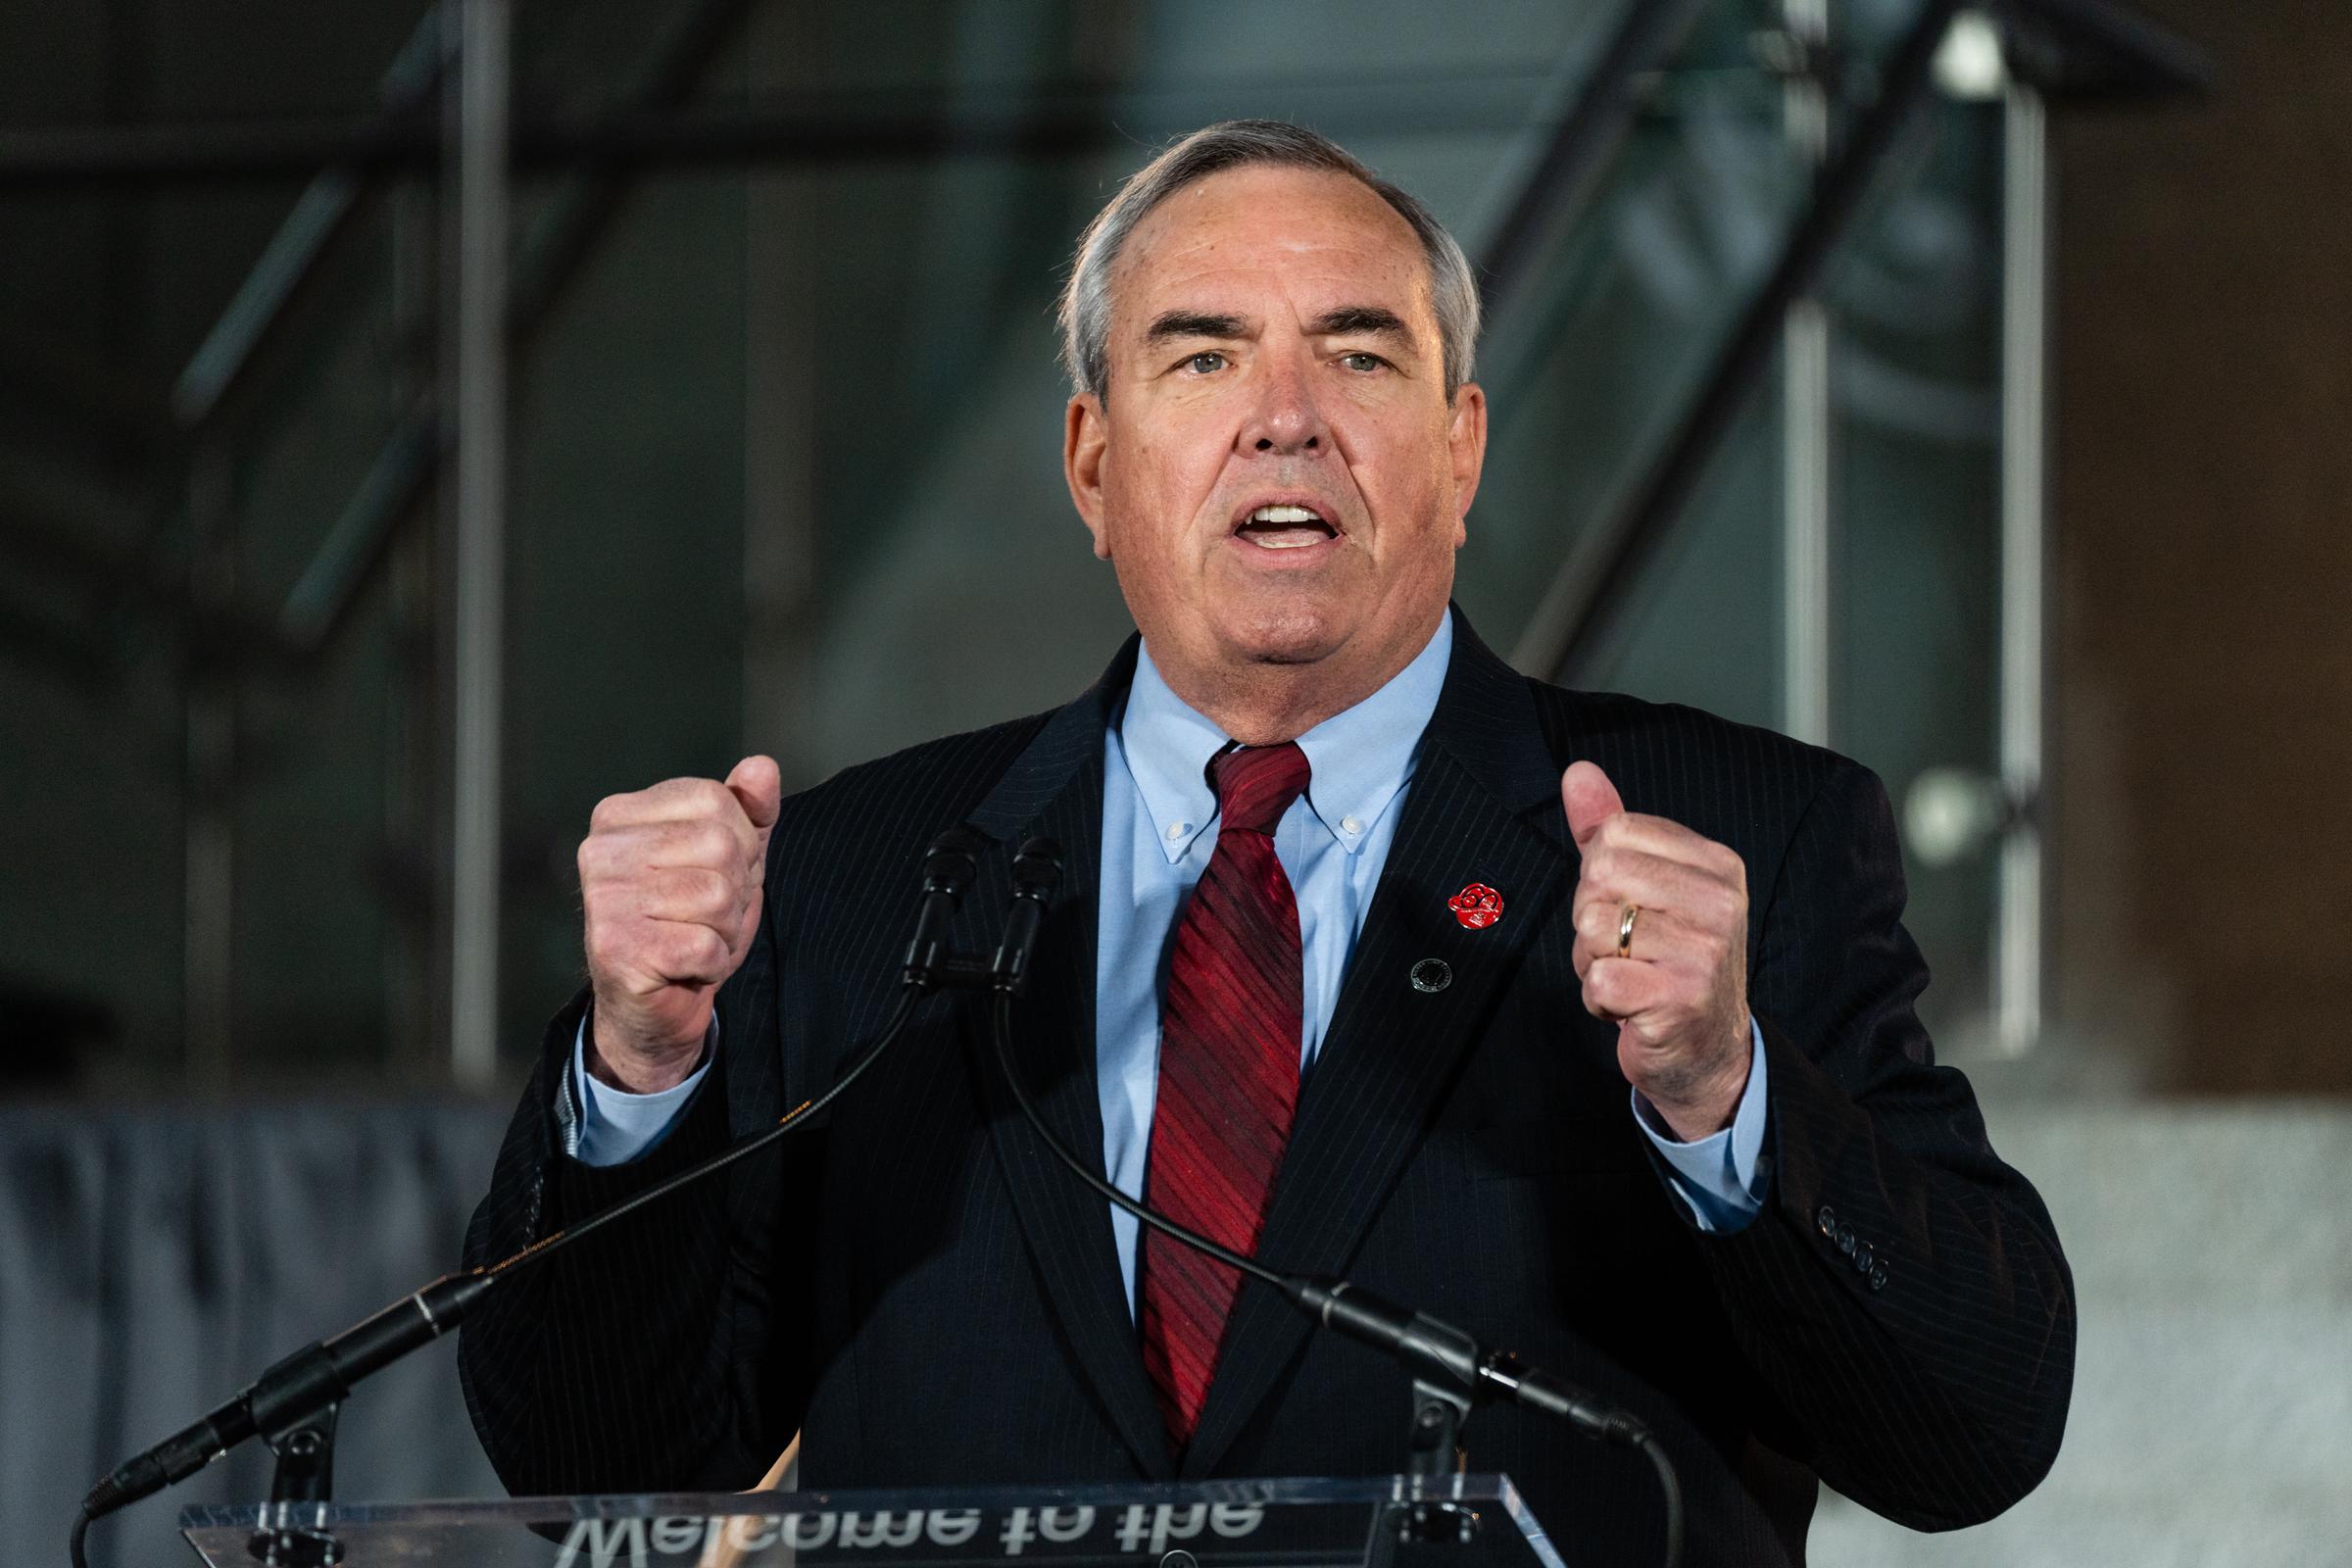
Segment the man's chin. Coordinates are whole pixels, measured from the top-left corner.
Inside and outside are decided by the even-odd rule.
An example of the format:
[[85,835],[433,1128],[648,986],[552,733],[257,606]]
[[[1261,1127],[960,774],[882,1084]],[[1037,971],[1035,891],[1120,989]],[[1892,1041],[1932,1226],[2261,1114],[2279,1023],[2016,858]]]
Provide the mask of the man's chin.
[[1273,665],[1299,665],[1315,663],[1333,655],[1347,640],[1346,630],[1335,623],[1335,618],[1313,607],[1291,606],[1240,616],[1226,624],[1223,640],[1237,658],[1246,662]]

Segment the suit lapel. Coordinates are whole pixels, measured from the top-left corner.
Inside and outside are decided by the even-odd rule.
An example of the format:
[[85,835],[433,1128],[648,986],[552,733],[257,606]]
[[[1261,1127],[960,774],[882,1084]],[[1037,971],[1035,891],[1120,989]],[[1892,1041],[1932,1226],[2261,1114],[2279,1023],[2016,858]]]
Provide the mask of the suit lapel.
[[[1523,679],[1482,645],[1457,614],[1454,659],[1418,757],[1401,822],[1298,1112],[1258,1254],[1276,1267],[1305,1275],[1342,1273],[1422,1138],[1459,1062],[1538,926],[1572,887],[1573,855],[1560,814],[1557,778]],[[1112,705],[1131,679],[1137,644],[1132,639],[1094,689],[1051,718],[970,818],[1004,847],[985,858],[967,907],[967,941],[991,929],[1009,892],[1010,852],[1030,834],[1054,838],[1064,850],[1064,886],[1048,922],[1027,993],[1014,1009],[1014,1054],[1040,1117],[1074,1153],[1100,1174],[1102,1135],[1096,1072],[1095,1010],[1104,727]],[[1002,1083],[982,1011],[968,1007],[966,1037],[1001,1165],[1050,1302],[1113,1426],[1147,1477],[1175,1474],[1125,1296],[1106,1206],[1060,1166],[1020,1114]],[[1310,1331],[1307,1321],[1269,1291],[1251,1284],[1243,1291],[1183,1473],[1206,1475],[1261,1405]],[[1460,926],[1446,900],[1474,880],[1501,891],[1504,916],[1483,931]],[[1432,993],[1411,985],[1413,966],[1432,957],[1447,966],[1447,984]]]
[[[1308,1276],[1342,1274],[1426,1130],[1456,1068],[1538,926],[1574,885],[1557,781],[1525,683],[1481,644],[1457,615],[1455,652],[1439,705],[1419,752],[1402,818],[1320,1053],[1306,1083],[1257,1255],[1276,1268]],[[1309,1322],[1265,1287],[1250,1283],[1242,1292],[1182,1474],[1207,1475],[1266,1397],[1310,1332]],[[1505,902],[1501,919],[1483,930],[1463,927],[1446,900],[1473,881],[1497,889]],[[1418,990],[1410,979],[1416,965],[1432,958],[1446,966],[1443,990]]]
[[[1012,1010],[1012,1052],[1025,1088],[1045,1123],[1073,1153],[1101,1175],[1103,1136],[1097,1083],[1095,1028],[1104,728],[1110,706],[1132,676],[1136,646],[1132,639],[1096,688],[1055,714],[970,817],[973,824],[1004,846],[984,860],[967,907],[975,931],[992,931],[1010,890],[1009,860],[1022,838],[1042,834],[1063,849],[1064,882],[1041,937],[1028,987]],[[967,1006],[965,1033],[1002,1169],[1051,1304],[1112,1424],[1147,1477],[1166,1479],[1174,1470],[1126,1298],[1106,1206],[1054,1158],[1012,1102],[1000,1074],[983,1003]]]

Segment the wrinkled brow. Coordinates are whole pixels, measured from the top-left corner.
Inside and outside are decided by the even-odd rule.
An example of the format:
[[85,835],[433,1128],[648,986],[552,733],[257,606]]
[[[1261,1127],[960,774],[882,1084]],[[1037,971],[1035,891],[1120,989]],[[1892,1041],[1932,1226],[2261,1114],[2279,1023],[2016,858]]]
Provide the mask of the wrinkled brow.
[[1235,339],[1245,335],[1245,323],[1240,317],[1178,310],[1165,312],[1153,319],[1147,331],[1147,341],[1154,343],[1169,339],[1190,338]]
[[1368,335],[1390,338],[1409,346],[1412,339],[1403,321],[1390,310],[1375,306],[1347,306],[1330,311],[1308,323],[1307,332],[1313,336]]

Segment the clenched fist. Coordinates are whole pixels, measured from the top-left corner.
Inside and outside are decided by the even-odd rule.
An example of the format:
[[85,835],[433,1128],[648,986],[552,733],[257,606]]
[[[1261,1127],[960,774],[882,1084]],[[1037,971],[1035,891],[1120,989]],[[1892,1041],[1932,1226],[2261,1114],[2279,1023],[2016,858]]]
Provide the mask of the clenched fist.
[[[1737,853],[1666,818],[1627,812],[1616,788],[1597,765],[1578,760],[1562,776],[1563,806],[1583,861],[1572,908],[1577,937],[1573,959],[1589,1012],[1617,1024],[1619,1068],[1682,1140],[1695,1141],[1730,1125],[1748,1077],[1751,1046],[1745,968],[1747,903],[1743,861]],[[1627,907],[1638,908],[1626,957],[1618,955]]]
[[585,944],[595,1008],[588,1068],[600,1080],[640,1095],[673,1087],[693,1072],[706,1039],[718,987],[742,965],[762,910],[765,851],[780,808],[780,772],[773,760],[758,755],[740,761],[723,782],[674,778],[639,792],[607,798],[596,807],[577,858],[585,917]]

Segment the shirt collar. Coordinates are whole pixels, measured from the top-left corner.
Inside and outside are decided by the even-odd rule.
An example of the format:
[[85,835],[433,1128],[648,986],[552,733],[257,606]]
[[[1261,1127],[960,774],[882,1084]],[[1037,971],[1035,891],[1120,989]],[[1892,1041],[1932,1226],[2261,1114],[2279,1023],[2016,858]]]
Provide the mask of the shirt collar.
[[[1422,652],[1385,685],[1358,704],[1323,721],[1298,739],[1312,770],[1307,799],[1311,811],[1344,850],[1355,855],[1410,776],[1415,748],[1434,711],[1450,660],[1452,632],[1449,612]],[[1207,764],[1231,740],[1216,725],[1184,703],[1161,678],[1146,645],[1140,654],[1120,725],[1120,746],[1162,853],[1171,863],[1181,858],[1216,814],[1215,799],[1206,777]]]

